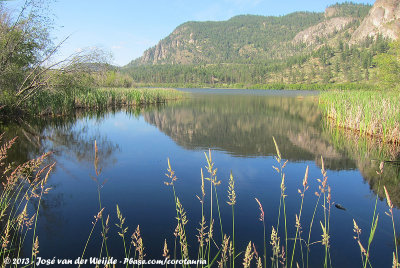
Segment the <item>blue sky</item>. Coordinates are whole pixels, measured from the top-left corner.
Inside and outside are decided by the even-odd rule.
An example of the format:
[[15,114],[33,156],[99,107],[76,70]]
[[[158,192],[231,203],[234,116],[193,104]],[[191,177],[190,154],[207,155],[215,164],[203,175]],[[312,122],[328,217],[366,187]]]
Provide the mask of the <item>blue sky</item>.
[[[113,54],[113,63],[121,66],[142,55],[145,50],[154,45],[169,34],[179,25],[187,21],[226,20],[236,15],[246,14],[265,15],[284,15],[296,11],[322,11],[328,6],[335,3],[345,1],[327,0],[201,0],[196,1],[188,0],[67,0],[57,0],[49,5],[54,18],[54,29],[51,34],[58,40],[70,36],[58,54],[58,58],[63,58],[79,50],[97,46]],[[23,0],[16,0],[6,4],[13,6],[21,4]],[[367,0],[361,1],[353,0],[353,2],[374,4],[374,0]]]

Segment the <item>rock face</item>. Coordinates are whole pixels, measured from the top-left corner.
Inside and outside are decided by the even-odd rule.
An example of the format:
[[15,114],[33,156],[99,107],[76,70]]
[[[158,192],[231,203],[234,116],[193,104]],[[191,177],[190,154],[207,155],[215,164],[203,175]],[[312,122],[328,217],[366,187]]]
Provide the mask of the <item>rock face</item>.
[[[347,17],[336,17],[325,21],[318,24],[298,33],[293,40],[294,43],[305,43],[309,45],[313,44],[317,42],[319,38],[327,37],[331,35],[344,29],[347,25],[355,20],[355,18]],[[325,12],[325,17],[330,17],[335,15],[336,11],[335,9],[331,9]]]
[[333,7],[329,7],[325,9],[325,18],[330,18],[336,16],[338,12],[337,8]]
[[400,0],[377,0],[370,11],[368,16],[364,20],[358,29],[354,33],[351,40],[351,43],[356,43],[361,41],[368,37],[375,37],[380,34],[385,37],[395,40],[400,36]]

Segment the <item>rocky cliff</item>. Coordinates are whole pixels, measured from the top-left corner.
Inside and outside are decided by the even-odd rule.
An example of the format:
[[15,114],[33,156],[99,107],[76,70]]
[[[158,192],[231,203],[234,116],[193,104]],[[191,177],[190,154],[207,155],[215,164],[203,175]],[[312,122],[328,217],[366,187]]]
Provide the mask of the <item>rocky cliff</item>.
[[[267,65],[271,62],[285,61],[294,56],[302,56],[325,44],[331,44],[339,39],[346,43],[350,41],[352,34],[356,43],[369,33],[374,34],[383,32],[386,36],[394,38],[400,30],[398,26],[398,20],[394,19],[398,14],[398,0],[378,0],[370,14],[371,5],[347,3],[334,5],[327,8],[324,13],[306,12],[297,12],[279,17],[246,15],[234,17],[227,21],[211,22],[187,22],[177,27],[170,35],[163,39],[155,46],[145,51],[143,56],[131,62],[128,66],[173,64],[184,65],[199,65],[229,63],[244,64],[262,64]],[[361,23],[360,29],[356,30]]]
[[368,15],[364,20],[360,26],[354,33],[351,39],[351,43],[355,43],[359,42],[368,37],[375,37],[379,34],[387,38],[392,39],[397,39],[400,34],[400,0],[377,0],[371,9]]

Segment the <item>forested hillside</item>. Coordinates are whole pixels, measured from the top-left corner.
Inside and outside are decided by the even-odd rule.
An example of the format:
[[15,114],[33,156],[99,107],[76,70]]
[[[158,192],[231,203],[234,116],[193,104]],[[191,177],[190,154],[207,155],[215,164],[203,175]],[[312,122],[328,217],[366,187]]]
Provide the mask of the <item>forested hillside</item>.
[[[388,52],[390,39],[376,31],[372,37],[367,36],[359,40],[354,38],[354,33],[359,34],[361,26],[375,13],[371,12],[372,6],[348,2],[329,6],[324,13],[298,12],[279,17],[246,15],[234,17],[227,21],[215,22],[188,22],[179,26],[168,36],[159,42],[156,46],[146,50],[142,56],[124,67],[123,71],[133,77],[136,83],[172,83],[221,85],[244,84],[322,84],[363,82],[368,83],[376,77],[374,56]],[[397,0],[384,0],[389,3]]]

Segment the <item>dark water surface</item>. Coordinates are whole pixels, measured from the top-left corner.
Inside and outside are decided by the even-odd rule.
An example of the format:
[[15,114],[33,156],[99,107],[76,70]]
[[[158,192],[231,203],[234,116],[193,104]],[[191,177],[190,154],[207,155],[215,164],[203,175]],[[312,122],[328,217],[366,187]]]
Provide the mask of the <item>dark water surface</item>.
[[[268,260],[272,254],[269,240],[272,226],[277,224],[281,181],[274,169],[276,152],[272,137],[276,139],[283,158],[288,161],[286,168],[286,208],[289,237],[295,237],[295,213],[299,214],[300,198],[298,190],[302,185],[305,169],[309,166],[309,189],[306,193],[302,218],[302,238],[307,239],[309,225],[317,198],[313,193],[319,189],[317,179],[321,179],[321,155],[327,168],[328,182],[332,189],[332,201],[346,207],[346,211],[331,208],[330,254],[333,267],[359,267],[361,263],[359,246],[353,238],[353,218],[362,230],[361,239],[366,247],[377,192],[379,196],[377,207],[379,215],[378,229],[371,248],[371,261],[374,267],[387,267],[391,266],[394,247],[391,220],[385,213],[388,209],[380,186],[386,185],[397,208],[400,204],[399,166],[385,165],[384,177],[380,178],[376,173],[381,159],[399,159],[396,149],[383,150],[365,141],[331,130],[323,122],[318,106],[318,100],[314,92],[229,90],[186,90],[192,92],[193,97],[185,100],[133,111],[126,110],[79,114],[71,118],[45,119],[32,123],[23,122],[2,127],[9,137],[18,135],[20,138],[10,157],[18,163],[45,151],[55,151],[51,158],[58,163],[48,182],[52,189],[43,201],[38,224],[41,257],[74,258],[80,257],[92,227],[93,216],[99,212],[98,189],[99,184],[105,217],[110,214],[110,228],[107,241],[111,256],[122,260],[124,255],[122,240],[118,235],[116,208],[118,203],[128,228],[126,242],[139,224],[145,247],[146,259],[162,259],[163,242],[166,238],[172,255],[176,214],[172,189],[164,184],[168,157],[178,178],[175,184],[177,194],[187,213],[189,221],[186,229],[192,258],[197,259],[197,230],[201,217],[201,206],[196,196],[201,194],[200,169],[206,166],[204,154],[210,147],[221,185],[217,187],[224,231],[231,237],[231,207],[226,203],[229,174],[234,174],[237,199],[235,210],[235,235],[237,252],[244,250],[250,240],[256,244],[259,254],[263,252],[263,226],[259,219],[259,210],[255,198],[259,199],[265,211]],[[98,223],[89,243],[85,257],[99,257],[102,230]],[[310,267],[323,267],[323,245],[317,243],[310,248]],[[322,208],[319,204],[310,241],[321,241],[322,230],[319,222],[323,219]],[[97,183],[94,179],[94,140],[98,143],[102,173]],[[214,237],[217,244],[221,243],[217,211],[214,203],[215,232]],[[205,202],[207,226],[209,217],[209,203]],[[206,199],[209,199],[209,183],[206,182]],[[296,257],[301,268],[301,256],[299,250]],[[396,220],[400,223],[399,211],[395,209]],[[284,233],[280,232],[281,243],[284,244]]]

